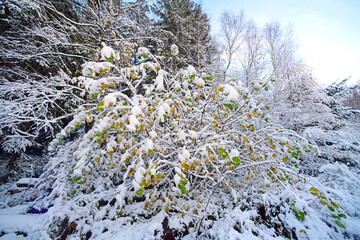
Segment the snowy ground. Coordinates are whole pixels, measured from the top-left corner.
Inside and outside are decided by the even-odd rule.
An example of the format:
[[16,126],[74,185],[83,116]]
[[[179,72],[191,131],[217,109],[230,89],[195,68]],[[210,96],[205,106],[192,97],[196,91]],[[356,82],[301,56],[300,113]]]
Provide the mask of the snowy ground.
[[26,214],[27,209],[27,205],[20,205],[16,206],[2,209],[0,209],[0,233],[3,233],[4,235],[0,237],[1,240],[26,239],[40,239],[40,232],[41,226],[44,220],[44,215],[34,214]]
[[[237,206],[224,210],[224,214],[217,221],[207,222],[210,228],[206,231],[207,235],[199,239],[208,239],[210,235],[215,239],[287,239],[287,236],[276,236],[274,228],[265,225],[279,220],[295,233],[298,239],[360,239],[360,177],[343,164],[334,163],[323,166],[320,170],[321,174],[316,178],[309,178],[306,184],[302,186],[306,189],[314,186],[327,193],[328,197],[334,199],[348,218],[340,220],[346,228],[345,235],[341,228],[329,227],[330,221],[324,220],[327,208],[316,203],[316,198],[307,191],[301,189],[281,192],[276,195],[263,194],[262,199],[254,199],[254,201],[267,201],[267,209],[266,215],[271,216],[270,207],[280,203],[283,198],[292,194],[296,199],[296,207],[306,212],[305,220],[300,222],[286,206],[282,205],[283,213],[268,221],[254,220],[258,213],[256,208],[243,210],[240,206],[246,202],[239,202]],[[0,213],[0,240],[9,239],[26,239],[30,240],[49,239],[44,228],[47,218],[47,214],[27,214],[29,208],[26,203],[31,201],[32,188],[18,187],[19,183],[28,184],[30,179],[23,179],[16,184],[7,184],[0,186],[0,198],[1,202]],[[104,221],[99,223],[98,229],[92,229],[93,233],[92,239],[111,239],[115,240],[128,239],[159,239],[163,233],[163,223],[166,213],[161,211],[157,216],[141,222],[132,223],[125,218],[120,218],[114,221]],[[184,220],[174,215],[168,219],[169,228],[182,230]],[[193,239],[195,228],[190,228],[188,234],[182,239]],[[101,233],[104,226],[100,224],[105,224],[108,231]]]

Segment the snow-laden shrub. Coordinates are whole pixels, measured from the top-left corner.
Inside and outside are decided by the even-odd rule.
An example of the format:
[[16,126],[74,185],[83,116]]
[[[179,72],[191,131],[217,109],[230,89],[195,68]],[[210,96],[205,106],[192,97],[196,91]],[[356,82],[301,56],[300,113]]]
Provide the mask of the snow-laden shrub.
[[[68,158],[61,152],[50,163],[43,177],[51,180],[43,184],[42,188],[49,188],[54,181],[53,193],[46,198],[47,205],[55,204],[49,222],[53,222],[51,229],[56,236],[56,223],[67,222],[72,224],[76,235],[91,233],[95,237],[110,227],[104,222],[115,222],[122,224],[142,221],[153,216],[181,216],[185,225],[194,227],[198,233],[207,228],[209,218],[218,219],[223,213],[224,209],[238,203],[240,194],[246,188],[270,189],[291,184],[297,181],[296,173],[300,158],[304,151],[310,151],[311,147],[305,140],[292,131],[285,130],[269,122],[268,107],[262,101],[261,92],[264,88],[253,90],[241,87],[233,82],[223,83],[205,74],[199,73],[191,66],[172,74],[163,70],[154,58],[141,61],[139,65],[123,68],[108,64],[93,74],[75,78],[74,82],[93,98],[94,102],[80,106],[72,121],[61,131],[50,145],[49,149],[55,151],[67,136],[78,129],[81,125],[88,124],[89,130],[71,144],[73,160],[61,160],[68,166],[58,166],[59,158]],[[92,63],[87,65],[87,70],[96,65]]]

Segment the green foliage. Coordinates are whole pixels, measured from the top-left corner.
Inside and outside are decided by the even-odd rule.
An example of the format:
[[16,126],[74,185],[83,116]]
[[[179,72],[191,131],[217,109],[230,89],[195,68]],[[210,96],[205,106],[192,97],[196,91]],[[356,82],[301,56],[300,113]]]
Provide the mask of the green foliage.
[[140,189],[136,191],[136,194],[140,196],[142,196],[144,192],[144,190],[145,189],[141,188]]
[[241,165],[240,164],[241,162],[239,157],[233,157],[232,160],[231,164],[232,164],[237,167]]
[[232,111],[234,110],[233,105],[231,104],[224,104],[224,106],[228,108]]
[[305,213],[301,211],[294,208],[292,210],[296,218],[300,221],[304,221],[305,219]]
[[344,214],[339,212],[341,212],[341,211],[339,207],[335,202],[331,201],[326,197],[324,193],[319,191],[317,188],[313,187],[311,187],[310,190],[311,193],[318,198],[320,202],[323,206],[327,206],[327,208],[330,212],[333,219],[336,219],[335,224],[340,227],[345,229],[345,226],[340,222],[341,218],[345,218],[346,220],[347,216]]
[[178,185],[179,189],[180,189],[182,194],[188,193],[189,191],[187,190],[185,185],[186,185],[188,181],[184,178],[183,177],[180,181],[180,183]]
[[82,176],[75,176],[70,179],[74,182],[79,182],[82,178]]
[[226,159],[229,155],[227,151],[226,151],[222,148],[218,148],[217,153],[219,155],[224,159]]

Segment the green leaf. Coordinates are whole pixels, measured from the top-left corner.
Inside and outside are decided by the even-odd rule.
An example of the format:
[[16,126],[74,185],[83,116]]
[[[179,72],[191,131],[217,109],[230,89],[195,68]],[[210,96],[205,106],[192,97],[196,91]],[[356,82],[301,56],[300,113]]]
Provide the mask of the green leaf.
[[267,110],[270,110],[270,107],[269,106],[265,106],[266,111]]
[[97,106],[97,110],[100,111],[104,111],[104,106],[103,108],[104,104],[104,101],[102,101],[98,103]]
[[195,79],[195,74],[194,74],[190,76],[190,81],[194,81]]
[[344,229],[345,229],[345,226],[339,221],[335,221],[336,225]]
[[336,210],[332,207],[330,206],[329,206],[328,205],[328,209],[333,212]]
[[226,159],[228,156],[229,155],[228,152],[226,152],[223,148],[219,148],[217,151],[218,156],[219,155],[224,159]]
[[213,79],[214,78],[210,75],[211,76],[208,76],[202,79],[204,80],[208,80],[212,81]]
[[221,155],[225,150],[222,148],[218,148],[217,153],[217,154]]
[[224,104],[225,107],[228,107],[232,112],[233,110],[233,105],[231,104]]
[[328,205],[328,202],[324,201],[320,201],[320,202],[323,206]]
[[292,210],[296,218],[300,221],[304,221],[305,219],[305,213],[301,211],[294,209]]
[[74,182],[77,182],[83,177],[79,176],[75,176],[77,177],[73,177],[71,180]]
[[136,191],[136,193],[137,195],[142,196],[144,191],[143,187],[142,189],[141,187],[140,189]]
[[98,137],[99,137],[103,136],[106,132],[106,130],[102,131],[104,132],[98,132],[94,135]]
[[347,216],[344,214],[339,214],[339,218],[343,218],[347,219]]
[[339,209],[339,207],[336,203],[332,202],[331,201],[331,205],[337,209]]
[[186,186],[186,181],[184,180],[180,180],[180,184],[179,182],[178,187],[181,191],[183,195],[184,194],[188,192],[186,189],[185,184]]
[[74,196],[76,194],[76,190],[74,188],[70,193],[71,196]]
[[240,165],[240,158],[236,156],[232,158],[232,160],[231,164],[232,164],[237,167]]
[[108,61],[109,62],[114,60],[114,56],[112,54],[111,57],[107,58],[108,57],[104,56],[107,62]]
[[142,54],[141,53],[140,57],[147,58],[148,58],[148,54],[146,53]]
[[176,92],[180,92],[181,90],[181,88],[180,88],[176,90]]

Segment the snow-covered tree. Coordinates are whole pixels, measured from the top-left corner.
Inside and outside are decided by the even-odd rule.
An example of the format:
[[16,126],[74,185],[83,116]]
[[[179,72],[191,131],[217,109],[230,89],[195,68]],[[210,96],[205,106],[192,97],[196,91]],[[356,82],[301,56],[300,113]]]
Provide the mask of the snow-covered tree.
[[323,90],[327,94],[330,101],[326,102],[329,109],[331,109],[331,113],[335,120],[328,128],[321,125],[317,127],[310,127],[304,131],[304,135],[311,141],[315,143],[319,146],[319,156],[316,158],[309,159],[310,165],[304,167],[309,171],[316,170],[313,172],[317,173],[317,166],[326,162],[340,162],[352,167],[359,166],[360,160],[359,156],[360,152],[359,142],[359,135],[358,131],[359,127],[359,111],[348,104],[348,99],[356,96],[357,85],[349,86],[345,83],[349,80],[345,78],[345,80],[331,84]]
[[[210,25],[208,16],[203,11],[200,4],[196,4],[193,0],[160,0],[154,5],[153,10],[158,19],[156,23],[158,30],[157,34],[162,41],[161,47],[163,48],[165,59],[169,59],[169,56],[174,55],[173,51],[168,51],[174,43],[177,46],[176,57],[171,59],[172,63],[171,67],[177,70],[190,64],[198,68],[203,68],[210,64],[212,60],[212,54],[215,50],[211,42],[210,31]],[[167,66],[170,64],[164,64]]]
[[271,103],[274,117],[278,118],[287,128],[292,129],[298,132],[302,132],[305,128],[317,126],[323,128],[331,128],[331,126],[335,120],[330,108],[326,105],[332,100],[327,95],[325,91],[321,89],[312,76],[310,69],[305,65],[298,63],[293,63],[292,68],[289,72],[291,75],[284,79],[277,79],[283,83],[274,86],[277,86],[276,93],[272,92],[272,95],[276,94],[276,101]]
[[[69,79],[78,74],[80,65],[86,60],[98,60],[100,53],[102,41],[115,42],[122,51],[115,57],[124,67],[132,63],[135,49],[146,34],[146,10],[145,1],[128,2],[111,0],[102,2],[94,1],[44,1],[8,0],[2,2],[1,23],[1,79],[1,148],[10,153],[22,154],[30,147],[41,147],[46,145],[67,120],[71,113],[74,106],[79,104],[82,100],[78,95],[82,90],[69,84]],[[132,17],[136,13],[140,13],[136,18]]]
[[262,43],[262,36],[260,32],[254,22],[250,20],[246,25],[246,31],[244,39],[244,43],[236,54],[238,62],[241,64],[241,71],[240,69],[241,76],[241,80],[246,87],[249,87],[251,83],[253,83],[259,80],[267,81],[266,77],[267,77],[264,73],[266,69],[266,62],[263,60],[265,56],[265,52]]
[[[79,54],[79,45],[72,42],[72,37],[75,31],[73,24],[64,22],[58,15],[51,14],[39,1],[8,0],[2,2],[1,11],[1,30],[0,65],[0,97],[0,138],[1,148],[6,152],[14,154],[14,160],[18,154],[23,154],[30,147],[38,147],[50,141],[57,129],[62,128],[62,120],[65,120],[73,106],[82,100],[72,93],[76,88],[70,86],[68,80],[75,71],[72,61],[76,59],[87,59]],[[63,4],[63,9],[69,17],[73,13],[69,5]],[[53,3],[61,5],[57,0]]]
[[219,38],[221,48],[221,52],[225,54],[226,62],[226,66],[224,72],[225,76],[230,67],[233,62],[237,52],[238,52],[244,41],[245,36],[246,32],[246,21],[243,12],[236,14],[228,12],[224,12],[222,15],[220,20],[221,24],[221,32]]
[[292,29],[289,27],[285,28],[281,26],[279,22],[271,22],[266,24],[263,31],[264,47],[268,54],[267,58],[270,66],[269,73],[270,76],[275,79],[284,79],[292,74],[292,63],[296,62],[295,53],[296,47],[293,35]]
[[[199,234],[206,225],[205,222],[208,217],[221,215],[222,210],[238,200],[238,196],[244,187],[255,185],[267,187],[286,184],[298,178],[291,173],[296,171],[301,155],[312,148],[307,142],[295,133],[268,122],[267,107],[254,91],[230,82],[226,83],[203,73],[199,73],[190,65],[173,74],[162,69],[156,58],[145,48],[138,48],[137,57],[143,59],[136,65],[123,68],[117,66],[114,58],[117,52],[105,45],[101,51],[101,58],[108,61],[94,63],[90,62],[84,65],[82,77],[74,78],[74,82],[96,101],[92,105],[80,106],[74,118],[57,136],[50,146],[50,151],[59,148],[59,154],[64,157],[61,161],[59,155],[55,156],[49,164],[39,189],[53,188],[52,193],[37,203],[45,207],[55,204],[54,211],[62,211],[55,215],[50,215],[50,230],[56,232],[57,227],[66,219],[74,224],[77,237],[90,231],[95,238],[104,231],[105,226],[100,222],[109,221],[127,224],[126,216],[131,216],[137,221],[141,221],[140,215],[145,214],[148,218],[159,213],[164,217],[174,214],[181,216],[194,216],[183,220],[185,224],[193,223]],[[91,129],[64,149],[60,146],[68,135],[87,122],[93,122]]]

